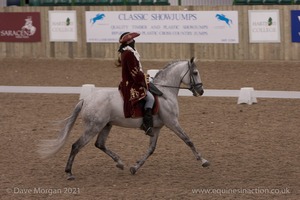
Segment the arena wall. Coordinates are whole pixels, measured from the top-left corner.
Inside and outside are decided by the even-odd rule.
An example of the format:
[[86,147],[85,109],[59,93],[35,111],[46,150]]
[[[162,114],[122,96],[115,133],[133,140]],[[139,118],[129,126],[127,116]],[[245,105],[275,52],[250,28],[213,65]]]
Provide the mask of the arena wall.
[[[272,6],[258,5],[256,6],[61,6],[41,7],[35,6],[15,7],[0,7],[0,12],[40,12],[41,20],[41,42],[26,43],[12,42],[0,42],[0,58],[86,58],[109,59],[114,59],[118,56],[116,51],[119,45],[115,43],[86,43],[85,18],[85,11],[128,11],[132,10],[137,11],[156,11],[165,10],[172,11],[176,10],[181,11],[185,10],[196,11],[211,11],[215,10],[230,11],[234,10],[238,11],[239,23],[239,44],[233,44],[179,43],[174,44],[154,43],[141,43],[137,44],[137,48],[142,54],[143,59],[152,60],[186,59],[194,56],[203,60],[290,60],[299,61],[300,43],[291,43],[291,10],[300,10],[300,5],[274,5]],[[267,10],[270,9],[278,9],[280,15],[281,43],[249,43],[248,14],[248,10]],[[78,27],[78,42],[50,42],[49,38],[48,15],[48,10],[76,10]]]

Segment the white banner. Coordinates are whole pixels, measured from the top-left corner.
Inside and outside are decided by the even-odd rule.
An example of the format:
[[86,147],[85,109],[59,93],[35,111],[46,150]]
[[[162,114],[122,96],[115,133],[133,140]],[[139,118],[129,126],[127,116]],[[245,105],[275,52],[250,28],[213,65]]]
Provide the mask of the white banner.
[[77,40],[77,28],[76,11],[48,11],[49,15],[49,31],[50,41],[53,42],[76,42]]
[[141,34],[136,40],[143,43],[239,43],[238,26],[238,11],[86,11],[86,28],[87,42],[102,42],[113,43],[118,41],[120,35],[125,32],[137,32]]
[[250,43],[279,43],[280,41],[280,27],[279,10],[249,10],[248,12],[249,24],[249,29]]

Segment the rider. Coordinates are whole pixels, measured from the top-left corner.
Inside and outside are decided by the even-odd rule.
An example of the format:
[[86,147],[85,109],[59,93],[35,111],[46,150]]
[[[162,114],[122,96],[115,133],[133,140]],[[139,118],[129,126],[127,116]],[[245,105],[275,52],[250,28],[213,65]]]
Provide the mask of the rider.
[[133,105],[139,101],[139,100],[144,99],[146,102],[144,107],[145,111],[141,128],[145,131],[146,135],[153,136],[152,130],[153,124],[152,110],[154,103],[154,97],[148,90],[148,75],[144,74],[141,64],[140,60],[140,56],[135,47],[135,42],[134,38],[139,36],[141,34],[134,32],[125,32],[120,36],[119,41],[121,44],[118,50],[120,54],[119,60],[118,60],[122,68],[122,80],[119,86],[123,96],[124,100],[124,107],[125,117],[127,118],[131,117],[132,113],[131,113]]

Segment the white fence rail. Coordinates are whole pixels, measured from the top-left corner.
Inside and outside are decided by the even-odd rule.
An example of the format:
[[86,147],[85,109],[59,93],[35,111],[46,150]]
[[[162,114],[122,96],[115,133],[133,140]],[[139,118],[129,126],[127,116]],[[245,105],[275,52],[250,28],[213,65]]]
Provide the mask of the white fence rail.
[[[30,86],[0,86],[0,93],[34,93],[57,94],[80,94],[81,92],[82,87],[50,87]],[[255,90],[254,93],[257,98],[277,98],[300,99],[300,92],[298,91],[273,91]],[[209,89],[205,89],[204,97],[239,97],[240,90],[225,90]],[[188,90],[180,89],[179,94],[179,96],[192,96],[192,93]],[[111,87],[98,87],[95,89],[114,89]]]

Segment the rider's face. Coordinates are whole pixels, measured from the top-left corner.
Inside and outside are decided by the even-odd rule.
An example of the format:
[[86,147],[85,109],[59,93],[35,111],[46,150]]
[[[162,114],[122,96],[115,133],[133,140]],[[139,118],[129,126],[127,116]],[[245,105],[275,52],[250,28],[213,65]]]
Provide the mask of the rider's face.
[[134,49],[135,47],[135,40],[133,40],[129,42],[128,45]]

